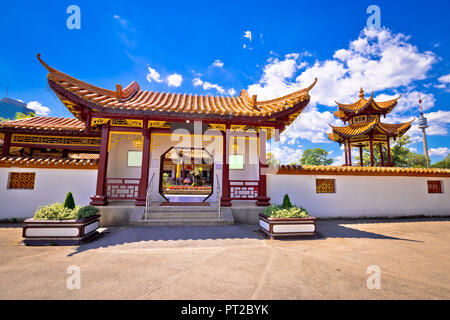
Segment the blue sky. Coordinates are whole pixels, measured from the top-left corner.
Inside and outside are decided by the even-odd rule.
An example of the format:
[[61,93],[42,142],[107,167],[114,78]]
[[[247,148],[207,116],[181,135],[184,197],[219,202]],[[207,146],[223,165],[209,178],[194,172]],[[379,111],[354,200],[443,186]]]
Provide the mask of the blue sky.
[[[344,103],[354,102],[362,85],[369,96],[373,89],[379,101],[403,94],[396,110],[383,121],[392,123],[406,121],[418,116],[417,100],[420,93],[430,126],[428,138],[432,161],[438,161],[449,153],[450,99],[450,80],[448,31],[450,27],[447,17],[450,7],[449,1],[256,1],[252,2],[204,1],[50,1],[0,2],[0,26],[3,31],[0,55],[0,95],[4,95],[8,86],[8,96],[26,102],[42,114],[67,117],[71,115],[48,88],[45,69],[35,59],[38,51],[47,63],[64,72],[101,87],[112,88],[118,83],[125,86],[135,79],[146,90],[221,95],[238,94],[244,88],[261,99],[280,96],[309,85],[315,76],[319,82],[311,92],[311,103],[295,124],[283,136],[280,144],[272,145],[272,150],[283,163],[298,160],[305,148],[320,147],[328,150],[337,163],[342,163],[342,151],[336,143],[327,142],[326,133],[330,132],[329,123],[340,125],[331,113],[336,110],[335,100]],[[368,16],[365,9],[374,3],[381,9],[381,28],[376,30],[365,29]],[[77,4],[81,11],[81,30],[69,30],[66,25],[68,5]],[[408,133],[412,138],[411,150],[423,153],[418,128],[414,125]]]

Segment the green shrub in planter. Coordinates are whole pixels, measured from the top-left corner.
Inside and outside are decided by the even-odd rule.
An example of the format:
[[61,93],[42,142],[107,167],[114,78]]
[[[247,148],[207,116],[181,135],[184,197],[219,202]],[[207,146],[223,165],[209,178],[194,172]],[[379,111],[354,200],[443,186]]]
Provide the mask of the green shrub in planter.
[[34,219],[43,220],[70,220],[77,219],[77,212],[79,208],[76,208],[73,210],[66,208],[63,204],[59,203],[55,203],[48,205],[39,207],[36,211],[34,215]]
[[284,209],[288,209],[292,207],[292,205],[289,197],[286,193],[283,199],[282,206]]
[[71,210],[75,209],[75,203],[73,195],[71,192],[68,192],[65,199],[64,203],[64,207],[69,209]]
[[268,217],[275,218],[306,218],[310,217],[306,209],[302,207],[292,206],[291,207],[286,209],[282,206],[278,205],[271,205],[265,208],[264,214]]
[[82,219],[90,217],[95,215],[98,214],[99,210],[99,209],[89,205],[80,208],[77,213],[77,217],[78,219]]

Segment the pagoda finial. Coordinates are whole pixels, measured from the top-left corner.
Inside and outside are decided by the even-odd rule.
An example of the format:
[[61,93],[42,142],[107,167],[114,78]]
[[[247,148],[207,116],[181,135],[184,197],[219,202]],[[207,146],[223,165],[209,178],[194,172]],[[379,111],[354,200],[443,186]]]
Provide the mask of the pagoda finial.
[[364,91],[362,87],[360,89],[359,96],[362,100],[364,97]]

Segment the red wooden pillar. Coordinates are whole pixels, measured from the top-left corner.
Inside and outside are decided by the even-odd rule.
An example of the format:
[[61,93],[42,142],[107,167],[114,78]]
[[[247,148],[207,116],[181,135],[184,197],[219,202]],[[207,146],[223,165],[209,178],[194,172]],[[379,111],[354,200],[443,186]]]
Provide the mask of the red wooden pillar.
[[226,124],[226,129],[223,133],[223,154],[222,177],[222,196],[220,200],[221,202],[221,206],[232,206],[230,195],[229,174],[229,142],[230,128],[230,124]]
[[370,148],[370,152],[371,166],[374,166],[374,159],[373,144],[373,137],[374,136],[370,135],[370,141],[369,139]]
[[363,146],[361,145],[359,146],[360,156],[360,166],[362,167],[364,165],[363,158]]
[[381,143],[379,144],[379,148],[380,156],[381,166],[385,166],[384,160],[383,149],[383,144]]
[[351,149],[351,143],[349,140],[348,145],[348,158],[349,166],[352,166],[352,162]]
[[388,166],[393,166],[392,159],[391,160],[390,144],[390,140],[388,136],[387,141],[387,148],[388,162]]
[[347,143],[345,140],[344,144],[344,148],[345,160],[345,164],[347,167],[348,163],[348,154],[347,147]]
[[149,175],[150,152],[151,136],[151,129],[147,129],[147,121],[144,121],[143,138],[143,152],[142,157],[141,174],[139,186],[138,190],[138,194],[135,205],[138,206],[146,206],[146,198],[148,185]]
[[266,163],[266,146],[267,134],[266,130],[259,130],[258,136],[259,138],[259,176],[258,195],[256,203],[257,206],[266,206],[270,205],[270,199],[267,195],[267,191],[266,172],[268,166]]
[[109,123],[102,125],[102,130],[100,151],[98,167],[97,181],[96,194],[91,197],[90,205],[102,206],[108,204],[106,193],[106,181],[107,173],[108,155],[109,133]]
[[6,132],[4,135],[2,151],[2,156],[8,156],[10,155],[9,150],[10,152],[11,136],[12,136],[11,132]]

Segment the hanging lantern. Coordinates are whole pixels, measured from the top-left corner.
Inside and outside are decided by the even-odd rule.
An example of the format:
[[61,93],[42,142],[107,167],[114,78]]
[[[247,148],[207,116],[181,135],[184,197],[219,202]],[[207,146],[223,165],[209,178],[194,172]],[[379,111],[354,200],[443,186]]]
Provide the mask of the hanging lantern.
[[238,151],[239,147],[237,141],[237,137],[234,137],[233,150],[235,153]]
[[138,136],[133,142],[134,147],[138,149],[142,149],[142,144],[143,146],[142,140],[142,138],[141,140]]

